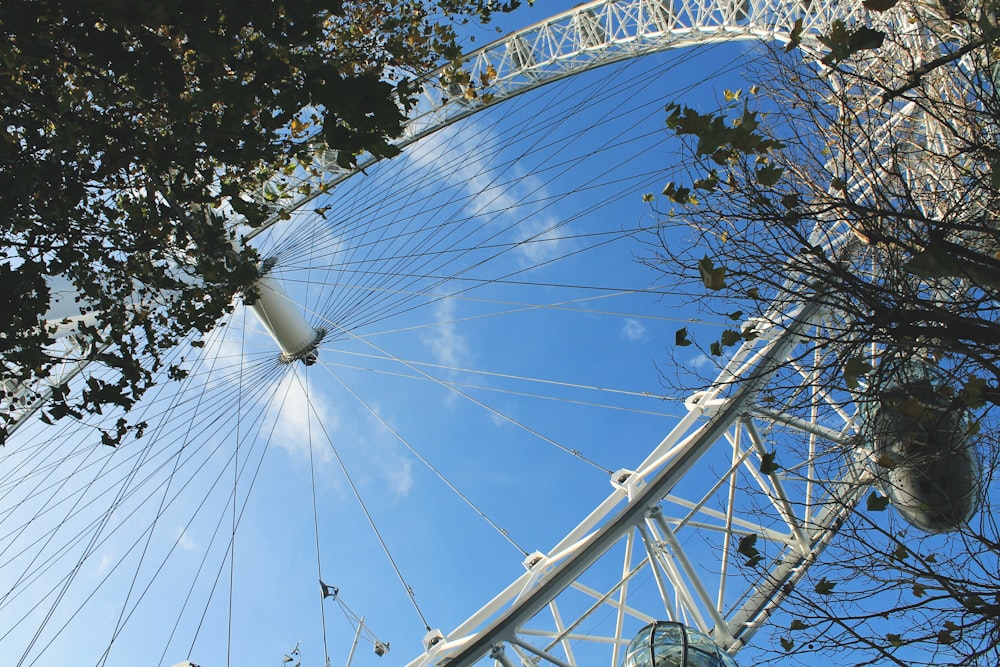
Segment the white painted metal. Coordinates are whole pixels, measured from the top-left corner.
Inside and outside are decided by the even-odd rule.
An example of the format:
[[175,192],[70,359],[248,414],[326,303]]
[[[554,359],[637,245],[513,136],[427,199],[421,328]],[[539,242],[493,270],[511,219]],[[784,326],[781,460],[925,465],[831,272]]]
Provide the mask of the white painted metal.
[[[809,368],[799,369],[790,360],[835,353],[816,344],[837,318],[800,294],[791,294],[775,303],[768,317],[755,323],[758,336],[739,348],[711,386],[688,400],[688,413],[636,468],[614,474],[611,494],[557,545],[526,560],[526,572],[449,634],[430,633],[423,652],[410,666],[471,665],[489,656],[505,665],[533,664],[536,657],[555,665],[616,664],[635,624],[663,616],[695,625],[733,653],[746,643],[828,543],[839,524],[870,485],[866,447],[856,447],[854,415],[842,409],[845,397],[830,397],[813,386]],[[800,17],[808,35],[835,19],[849,19],[859,11],[855,3],[691,1],[600,1],[586,4],[469,54],[462,67],[475,87],[456,87],[443,69],[427,77],[400,145],[405,146],[476,111],[547,83],[611,62],[661,50],[714,41],[781,38]],[[265,277],[260,283],[261,299],[254,308],[290,359],[308,349],[317,335],[292,308],[278,285]],[[319,153],[311,170],[270,182],[271,192],[284,193],[272,223],[354,173],[334,167],[329,155]],[[750,574],[733,561],[736,542],[756,534],[764,563]],[[773,405],[767,402],[773,388],[795,382],[800,389],[796,403]],[[761,472],[762,455],[779,450],[782,470]],[[662,584],[654,596],[640,582],[647,573]],[[745,499],[750,492],[762,505],[748,516]],[[828,241],[832,244],[851,242],[847,232]]]
[[283,352],[283,360],[288,362],[309,357],[322,337],[322,333],[308,324],[299,306],[289,298],[279,281],[265,274],[258,279],[254,286],[258,297],[250,307],[254,313]]
[[[420,78],[421,90],[413,101],[402,138],[396,142],[400,149],[480,110],[543,85],[608,64],[657,52],[713,42],[785,40],[796,19],[801,19],[806,43],[824,26],[835,20],[850,20],[861,13],[861,2],[825,3],[804,3],[793,0],[599,0],[587,3],[505,37],[466,55],[461,68],[471,84],[456,86],[453,68],[445,67]],[[274,203],[275,214],[250,236],[256,235],[376,160],[360,155],[358,169],[344,169],[336,165],[336,155],[318,150],[312,163],[292,176],[280,175],[266,185],[259,198]]]
[[[607,64],[652,53],[701,43],[743,40],[782,40],[796,19],[802,19],[806,39],[833,20],[847,20],[861,12],[859,2],[805,5],[789,0],[738,2],[731,0],[600,0],[582,5],[510,35],[465,56],[463,70],[474,84],[475,97],[471,99],[451,82],[447,67],[421,78],[422,89],[410,110],[402,138],[396,143],[402,148],[482,109],[549,83]],[[322,150],[313,155],[313,163],[291,175],[280,174],[265,185],[264,191],[247,195],[273,202],[275,212],[265,224],[246,235],[250,238],[282,219],[375,161],[362,155],[357,170],[338,168],[335,155]],[[68,375],[56,374],[39,386],[18,388],[18,396],[43,396],[42,404],[50,395],[51,385],[65,384],[87,365],[72,348],[66,352]],[[24,398],[8,409],[18,417],[11,420],[13,431],[36,410],[23,410]],[[95,322],[95,314],[86,314],[85,321]],[[63,335],[72,332],[65,325],[61,328]]]
[[[453,667],[475,664],[498,644],[531,645],[543,653],[572,637],[579,659],[569,657],[567,664],[609,664],[606,659],[582,658],[584,641],[603,647],[615,665],[618,657],[611,647],[626,645],[636,625],[621,623],[622,618],[643,623],[657,617],[682,621],[709,634],[728,651],[736,652],[767,619],[783,598],[785,589],[800,579],[871,482],[866,467],[854,460],[869,455],[865,448],[849,449],[855,425],[835,410],[814,410],[829,400],[815,392],[780,410],[759,409],[775,382],[787,383],[788,361],[813,352],[831,314],[805,300],[776,306],[757,338],[740,348],[712,386],[689,400],[689,413],[635,470],[616,473],[611,495],[548,553],[530,558],[528,571],[438,644],[410,663],[410,667],[448,664]],[[759,566],[757,576],[723,567],[729,545],[750,534],[759,536],[758,549],[767,555],[767,567]],[[816,494],[807,494],[801,476],[817,451],[830,451],[836,472]],[[824,414],[823,433],[836,434],[835,441],[822,443],[814,431],[794,428],[809,415]],[[664,583],[661,595],[632,598],[643,572]],[[761,452],[781,451],[782,472],[760,473]],[[757,513],[746,515],[747,492],[767,500]],[[637,533],[647,547],[638,557],[630,547]],[[727,578],[741,589],[724,591]],[[788,415],[783,424],[774,414]],[[581,593],[590,603],[579,603]]]

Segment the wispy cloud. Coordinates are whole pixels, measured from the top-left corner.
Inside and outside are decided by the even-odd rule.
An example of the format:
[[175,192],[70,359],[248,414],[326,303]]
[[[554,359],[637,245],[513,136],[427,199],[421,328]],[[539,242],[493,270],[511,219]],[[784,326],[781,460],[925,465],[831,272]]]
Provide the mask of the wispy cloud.
[[711,367],[718,367],[718,361],[714,361],[704,354],[699,354],[688,360],[685,365],[689,368],[699,370]]
[[454,134],[439,133],[423,139],[402,154],[417,168],[427,172],[427,178],[437,179],[462,189],[465,213],[478,221],[487,222],[492,230],[505,242],[514,245],[514,253],[522,267],[543,263],[566,253],[572,235],[565,226],[560,226],[558,218],[544,208],[551,198],[545,182],[517,163],[517,156],[505,156],[502,151],[476,150],[482,146],[504,145],[487,125],[473,121],[465,124]]
[[640,322],[633,318],[626,318],[621,328],[621,333],[627,340],[635,342],[643,341],[647,339],[645,326]]
[[182,528],[178,532],[177,544],[183,551],[190,552],[194,552],[198,550],[198,547],[194,540],[190,537],[186,530]]
[[444,298],[435,303],[434,312],[435,321],[439,323],[422,335],[422,342],[430,351],[435,362],[451,368],[461,367],[468,364],[471,360],[471,353],[467,340],[458,332],[456,323],[457,301],[451,298]]
[[[333,409],[325,395],[314,386],[306,385],[307,380],[293,372],[289,372],[282,375],[268,405],[269,418],[275,420],[275,443],[289,453],[298,457],[306,458],[310,456],[310,438],[321,438],[323,433],[332,435],[339,427],[339,416]],[[328,457],[327,448],[320,448],[321,456]]]
[[413,474],[413,462],[410,460],[405,460],[397,458],[384,468],[391,488],[396,496],[405,497],[409,494],[414,485]]
[[357,444],[367,463],[364,468],[364,475],[368,484],[375,483],[383,496],[387,491],[395,498],[405,498],[413,489],[415,482],[413,471],[414,461],[406,448],[385,424],[395,422],[392,410],[374,401],[368,401],[365,407],[365,416],[345,424],[344,438],[350,438]]

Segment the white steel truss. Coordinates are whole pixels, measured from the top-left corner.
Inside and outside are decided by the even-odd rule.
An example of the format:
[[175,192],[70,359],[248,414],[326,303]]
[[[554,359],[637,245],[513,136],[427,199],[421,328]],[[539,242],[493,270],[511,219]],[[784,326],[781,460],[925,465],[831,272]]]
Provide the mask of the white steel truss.
[[[825,4],[780,0],[753,1],[637,0],[600,0],[585,4],[514,33],[466,55],[461,71],[468,83],[456,83],[456,71],[448,66],[420,78],[420,94],[412,101],[403,135],[396,143],[401,149],[471,114],[538,87],[607,64],[647,54],[711,42],[747,40],[784,40],[796,20],[802,20],[805,41],[835,20],[849,20],[863,12],[859,2]],[[275,211],[266,222],[247,236],[251,237],[284,219],[375,161],[372,157],[360,156],[356,170],[337,166],[336,155],[321,149],[314,154],[312,164],[271,178],[261,191],[247,195],[270,203]],[[33,386],[9,388],[2,407],[11,415],[9,430],[11,434],[58,390],[78,375],[89,362],[86,354],[68,341],[59,341],[50,354],[64,360],[49,377]]]
[[[423,652],[408,665],[462,667],[490,658],[504,665],[618,665],[636,626],[659,617],[681,621],[710,634],[721,647],[734,653],[748,641],[813,563],[872,482],[871,450],[862,442],[849,397],[829,395],[816,373],[838,351],[826,345],[828,328],[837,329],[837,317],[802,295],[778,300],[764,319],[748,323],[756,335],[739,348],[713,384],[687,401],[688,413],[637,467],[615,473],[609,497],[548,552],[532,554],[525,562],[526,572],[452,632],[430,631]],[[799,18],[808,36],[835,20],[851,20],[861,11],[856,3],[601,0],[580,6],[467,55],[460,74],[443,68],[425,78],[399,146],[406,146],[466,116],[544,84],[616,61],[703,42],[783,38]],[[336,167],[335,157],[319,151],[311,168],[270,181],[266,198],[277,203],[271,225],[357,172]],[[51,382],[62,387],[86,363],[67,354],[67,370]],[[849,232],[828,242],[850,243]]]
[[[447,636],[431,633],[426,653],[409,663],[410,667],[437,665],[465,666],[489,656],[506,665],[530,665],[534,656],[552,665],[620,664],[624,648],[638,626],[656,618],[681,621],[711,635],[720,646],[734,653],[748,641],[812,564],[873,481],[871,448],[858,441],[855,415],[844,410],[845,399],[825,392],[815,372],[835,350],[825,346],[838,318],[806,299],[779,304],[759,323],[758,336],[740,347],[710,388],[689,398],[688,413],[636,469],[616,472],[608,498],[549,552],[530,556],[523,575]],[[782,405],[770,404],[779,393],[788,397]],[[769,465],[776,455],[781,466]]]
[[[608,64],[661,51],[714,42],[785,40],[798,19],[802,21],[802,33],[805,43],[835,20],[850,21],[863,13],[859,2],[819,3],[781,0],[710,1],[686,0],[596,0],[506,36],[465,56],[460,71],[448,66],[420,78],[420,92],[412,101],[402,137],[395,143],[402,148],[480,110],[543,85]],[[313,164],[291,176],[281,175],[269,182],[258,196],[275,204],[275,213],[261,229],[278,222],[376,160],[360,156],[358,169],[347,169],[337,166],[335,154],[320,150],[314,156]]]

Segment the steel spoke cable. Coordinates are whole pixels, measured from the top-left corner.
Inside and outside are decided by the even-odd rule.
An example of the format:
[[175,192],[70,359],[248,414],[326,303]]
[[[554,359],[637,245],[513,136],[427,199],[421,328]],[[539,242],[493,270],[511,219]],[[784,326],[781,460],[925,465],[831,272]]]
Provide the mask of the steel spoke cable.
[[[127,519],[133,514],[129,513],[119,524],[116,528],[112,529],[101,541],[101,545],[108,540],[119,530],[124,526],[128,524]],[[137,485],[135,489],[128,493],[128,497],[132,495],[142,487]],[[140,505],[133,510],[133,513],[136,512],[145,504],[140,502]],[[92,526],[100,523],[100,518],[91,524]],[[86,534],[86,528],[80,535],[82,539]],[[157,492],[155,488],[147,499]],[[96,593],[96,589],[92,592],[91,596]],[[42,570],[39,575],[40,576],[45,573]],[[108,516],[109,513],[104,516]]]
[[[314,544],[316,560],[317,581],[322,582],[324,578],[323,574],[317,493],[314,454],[314,443],[312,435],[312,420],[307,419],[307,438],[309,446],[310,491],[311,491]],[[320,616],[325,664],[329,664],[329,647],[327,634],[324,598],[323,594],[318,598],[319,602]],[[305,391],[308,386],[308,376],[305,372],[306,377],[300,381]],[[292,369],[296,376],[298,375],[297,370]]]
[[[540,262],[536,265],[513,270],[497,278],[483,279],[476,280],[474,284],[468,286],[450,295],[442,295],[439,299],[435,299],[431,302],[444,299],[455,294],[462,294],[471,290],[478,286],[483,285],[497,284],[501,281],[507,280],[512,276],[516,276],[565,259],[571,256],[586,252],[615,241],[614,239],[597,242],[589,246],[578,248],[561,256]],[[437,284],[444,284],[456,279],[462,278],[464,274],[480,268],[505,251],[501,251],[464,269],[462,274],[441,278]],[[396,315],[414,310],[429,304],[419,303],[391,314]],[[352,328],[352,322],[338,322],[338,329],[345,330]],[[378,320],[385,319],[389,315],[385,315]],[[312,313],[316,315],[323,315],[318,313]],[[434,285],[432,289],[438,286]]]
[[614,119],[617,120],[617,118]]
[[329,324],[341,331],[350,338],[357,340],[399,363],[407,367],[436,384],[457,395],[479,406],[488,412],[521,429],[541,440],[589,465],[594,468],[610,475],[614,472],[601,466],[587,457],[577,450],[568,447],[544,435],[536,430],[488,405],[455,387],[450,387],[445,383],[417,367],[410,364],[382,348],[371,341],[356,335],[350,331],[342,329],[331,321]]
[[[510,247],[509,244],[505,244],[504,247],[506,248]],[[481,250],[483,248],[479,247],[481,248],[477,248],[477,250]],[[620,232],[614,234],[619,235],[620,235]],[[545,233],[545,230],[543,230],[543,233]],[[380,272],[383,273],[384,273],[384,271]]]
[[[189,401],[193,398],[197,399],[197,394],[183,393],[179,392],[167,397],[167,399],[171,404],[171,409],[175,409],[183,402],[178,398],[181,396],[186,396]],[[142,403],[143,411],[140,415],[144,419],[149,418],[151,410],[150,409],[152,405],[155,405],[155,399],[150,403]],[[96,450],[98,448],[88,448],[84,453]],[[75,455],[78,452],[70,452],[67,456]],[[56,451],[60,451],[59,448],[52,448]]]
[[480,320],[507,317],[515,314],[542,311],[556,311],[584,315],[597,315],[653,321],[665,321],[690,324],[712,324],[716,326],[727,326],[721,322],[708,322],[694,318],[682,318],[621,312],[573,307],[574,304],[609,298],[634,295],[644,293],[636,290],[631,291],[597,295],[548,304],[533,304],[506,300],[471,297],[463,295],[435,294],[420,295],[434,302],[453,299],[481,303],[491,303],[497,305],[517,305],[517,308],[465,316],[442,321],[427,322],[372,332],[365,332],[366,336],[372,337],[388,335]]
[[[326,426],[322,420],[310,394],[305,392],[306,402],[311,414],[317,418],[323,436],[326,441],[366,519],[389,562],[397,578],[404,589],[412,605],[425,628],[430,631],[430,627],[417,601],[413,590],[408,584],[373,518],[338,449],[334,443]],[[302,381],[296,376],[296,380]]]
[[[67,620],[60,632],[68,626],[76,615],[82,612],[84,606],[91,598],[95,596],[101,585],[109,580],[115,569],[125,563],[125,559],[139,544],[142,540],[143,535],[149,535],[155,530],[155,520],[140,534],[131,547],[115,566],[109,570],[102,583],[95,587],[91,593],[72,616]],[[135,602],[130,612],[124,617],[124,621],[128,620],[138,607],[141,601],[149,591],[155,580],[167,563],[171,555],[180,543],[183,533],[173,542],[169,550],[162,558],[158,567],[146,585],[145,589]],[[173,498],[161,508],[161,512],[157,514],[157,518],[162,515],[162,511],[172,505],[174,501],[178,500],[194,480],[193,475],[175,493]],[[203,498],[202,505],[207,501],[211,493],[223,479],[226,472],[227,464],[222,470]],[[158,492],[161,486],[165,486],[171,479],[160,483],[146,499],[152,498],[154,494]],[[111,648],[110,643],[102,661],[106,660]],[[223,444],[220,444],[215,451],[221,450]],[[191,522],[196,518],[196,514],[192,514]],[[234,460],[235,454],[231,456],[230,461]],[[138,575],[138,567],[134,576]],[[125,521],[119,525],[126,525]],[[141,558],[145,558],[144,552]],[[141,506],[134,511],[140,510]]]
[[[236,430],[235,445],[233,456],[233,483],[231,495],[232,499],[232,509],[230,543],[228,609],[226,629],[227,633],[226,642],[226,666],[230,666],[232,662],[233,602],[235,591],[234,577],[236,558],[237,501],[239,476],[239,449],[241,440],[242,418],[242,405],[244,389],[244,378],[243,374],[244,364],[239,364],[239,376],[237,381],[235,426]],[[246,347],[246,328],[241,328],[240,350]]]
[[[728,323],[689,317],[685,318],[647,313],[616,311],[576,307],[572,305],[582,303],[617,297],[625,297],[639,295],[649,295],[662,296],[663,292],[658,290],[630,289],[621,291],[576,298],[552,303],[532,303],[503,299],[480,297],[467,294],[447,295],[447,298],[465,302],[491,304],[517,307],[507,310],[455,319],[448,322],[460,322],[489,317],[498,317],[515,313],[536,310],[553,310],[588,315],[600,315],[641,320],[709,325],[725,327]],[[443,322],[429,322],[373,332],[366,332],[366,336],[379,336],[439,326]],[[440,293],[432,293],[408,291],[404,295],[436,299],[440,297]],[[362,289],[358,286],[342,285],[344,289]],[[394,294],[396,290],[384,290]]]
[[[69,497],[57,502],[46,503],[43,509],[27,520],[26,523],[39,519],[45,514],[56,510],[61,503],[68,502],[70,497],[85,493],[98,481],[106,475],[110,475],[118,469],[127,466],[129,461],[141,455],[142,450],[136,450],[130,455],[118,458],[118,463],[110,468],[102,468],[92,477],[87,477],[88,481],[83,488],[71,493]],[[205,425],[212,423],[221,423],[223,418],[222,413],[216,412],[211,422],[203,423]],[[86,507],[82,507],[66,515],[66,519],[72,518],[75,513],[85,511]],[[171,452],[167,446],[161,450],[164,456]],[[172,434],[172,438],[183,441],[182,435]],[[102,493],[110,493],[114,486],[114,484]],[[67,475],[67,480],[74,479]],[[4,563],[0,563],[1,568]]]
[[[516,275],[559,261],[573,255],[585,252],[617,240],[616,236],[609,240],[596,242],[589,246],[579,248],[562,256],[545,261],[533,266],[513,270],[498,279],[479,280],[478,285],[489,285]],[[463,269],[461,274],[453,274],[447,277],[435,278],[435,283],[424,289],[433,290],[461,276],[465,273],[480,268],[513,248],[506,246],[491,255]],[[371,324],[389,317],[411,311],[429,304],[420,302],[413,304],[414,299],[407,299],[411,304],[403,308],[401,304],[391,304],[377,312],[377,320],[369,320],[364,324]],[[324,319],[331,320],[335,319],[342,328],[349,329],[355,329],[360,326],[357,321],[344,318],[338,318],[326,313],[322,313]],[[456,294],[461,294],[475,288],[476,284],[460,289]],[[431,303],[445,298],[450,295],[443,295],[438,299],[434,299]]]
[[[557,402],[569,405],[575,405],[668,418],[679,418],[683,415],[620,406],[555,396],[474,384],[436,378],[433,382],[451,386],[483,391]],[[333,362],[325,361],[324,364],[334,368],[341,368],[419,381],[433,381],[429,378],[424,376]],[[678,401],[683,399],[670,399]],[[656,400],[664,400],[662,397]]]
[[424,456],[394,427],[376,410],[366,401],[327,364],[323,363],[324,367],[330,375],[364,407],[366,411],[387,429],[400,444],[415,457],[444,484],[501,536],[525,556],[529,556],[529,552],[516,542],[506,529],[502,528],[473,501]]
[[[125,525],[129,525],[127,519],[131,517],[133,513],[139,511],[143,505],[141,503],[140,506],[134,509],[132,512],[125,516],[123,520],[119,523],[118,527],[109,532],[101,541],[101,545],[102,544],[111,538],[115,532]],[[87,598],[93,597],[100,585],[97,585],[91,593],[91,595]],[[138,544],[138,541],[141,540],[142,535],[141,533],[137,541],[133,544]],[[155,487],[153,491],[147,498],[151,497],[156,491]],[[124,563],[124,558],[119,560],[119,564]],[[113,573],[109,572],[105,580],[105,582],[109,576]],[[180,492],[178,492],[177,496],[180,497]],[[119,567],[116,564],[115,568]],[[98,523],[96,520],[94,523]],[[41,573],[44,574],[44,572]]]
[[360,629],[360,633],[369,641],[377,645],[382,643],[372,629],[365,624],[362,618],[347,605],[343,600],[342,596],[337,592],[333,596],[349,624],[354,628],[356,632]]
[[[250,478],[250,487],[247,491],[240,514],[241,521],[249,499],[250,492],[259,476],[267,450],[274,437],[280,420],[276,418],[270,422],[268,434],[263,440],[264,444],[256,466]],[[187,655],[192,655],[199,636],[209,609],[210,604],[225,566],[225,557],[218,568],[211,588],[199,619],[198,625],[187,651]],[[225,508],[219,514],[212,536],[211,545],[222,533],[222,525],[226,518]],[[187,608],[190,599],[198,583],[198,579],[193,579],[189,588],[182,611]],[[269,391],[269,399],[268,404],[272,404],[281,384],[276,382]],[[286,388],[276,409],[279,415],[287,400],[288,393]],[[207,549],[198,569],[199,577],[206,563],[211,550]],[[260,414],[260,423],[256,429],[264,428],[263,422],[264,414]],[[180,620],[179,617],[171,634],[172,640]],[[228,545],[226,553],[232,548]],[[221,480],[221,472],[219,478]]]
[[[184,445],[178,451],[178,456],[173,456],[174,465],[163,486],[159,506],[149,527],[146,540],[133,576],[123,602],[121,611],[113,634],[99,664],[106,664],[112,645],[122,628],[128,603],[137,584],[141,566],[146,560],[151,542],[159,519],[164,513],[172,482],[177,474],[181,460],[179,455],[183,449]],[[243,377],[245,366],[242,362],[239,366],[236,413],[236,449],[234,455],[238,461],[241,421],[239,417],[241,413],[241,401],[243,394]],[[146,588],[133,605],[133,612],[155,579],[155,573]],[[183,439],[186,444],[189,440],[190,430],[185,435]],[[179,541],[175,541],[168,554],[172,553]],[[245,329],[241,329],[241,335],[245,337]],[[162,561],[157,573],[163,569]],[[218,361],[214,356],[211,365]],[[190,423],[193,428],[194,421]]]
[[338,319],[339,319],[339,318],[338,317]]
[[[649,392],[620,389],[534,377],[471,368],[431,362],[411,360],[402,360],[396,357],[346,350],[331,350],[344,355],[380,360],[397,362],[401,361],[409,367],[425,367],[454,372],[466,373],[486,376],[503,379],[508,379],[575,389],[580,389],[598,392],[653,399],[660,401],[667,400],[682,401],[686,398],[671,397],[653,394]],[[405,376],[417,378],[422,376]]]

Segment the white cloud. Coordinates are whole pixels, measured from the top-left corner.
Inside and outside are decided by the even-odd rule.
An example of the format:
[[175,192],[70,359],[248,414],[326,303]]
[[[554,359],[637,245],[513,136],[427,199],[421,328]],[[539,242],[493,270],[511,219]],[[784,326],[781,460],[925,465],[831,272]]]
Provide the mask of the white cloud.
[[699,354],[688,361],[686,365],[692,369],[703,369],[712,366],[717,366],[719,362],[714,361],[704,354]]
[[622,327],[621,330],[622,335],[629,341],[641,341],[646,340],[646,330],[644,325],[636,319],[630,318],[626,318]]
[[[268,406],[269,418],[276,420],[274,431],[276,444],[295,456],[306,458],[310,456],[310,437],[321,440],[324,433],[331,434],[339,427],[339,417],[330,405],[324,394],[315,387],[306,384],[307,380],[291,370],[282,375],[271,398]],[[323,461],[330,455],[325,447],[313,452],[313,456],[321,456]]]
[[413,471],[413,461],[396,456],[391,461],[387,461],[383,469],[385,475],[395,495],[401,497],[406,497],[414,486]]
[[103,553],[100,558],[97,565],[97,575],[103,575],[107,573],[113,561],[111,554],[107,553]]
[[471,358],[471,354],[467,340],[458,331],[455,323],[456,315],[456,300],[451,298],[443,298],[436,303],[434,309],[434,316],[438,324],[430,328],[428,332],[423,334],[422,339],[424,344],[430,351],[436,363],[453,368],[460,367],[468,364]]
[[407,149],[402,155],[417,168],[426,171],[426,178],[441,180],[462,189],[465,199],[464,210],[472,219],[486,221],[497,231],[504,230],[500,237],[506,243],[517,244],[513,252],[523,267],[543,263],[566,253],[570,235],[567,226],[560,227],[558,218],[542,209],[551,198],[544,182],[516,163],[517,158],[476,150],[480,146],[502,146],[488,126],[473,121],[463,124],[461,129],[451,134],[442,132],[423,139]]
[[381,492],[388,491],[397,498],[404,498],[411,492],[415,483],[413,472],[414,461],[405,447],[382,420],[391,424],[394,420],[391,411],[376,402],[369,402],[367,417],[356,421],[358,432],[353,435],[370,464],[370,468]]
[[180,529],[177,540],[178,547],[187,552],[193,552],[198,550],[198,547],[194,541],[184,529]]

